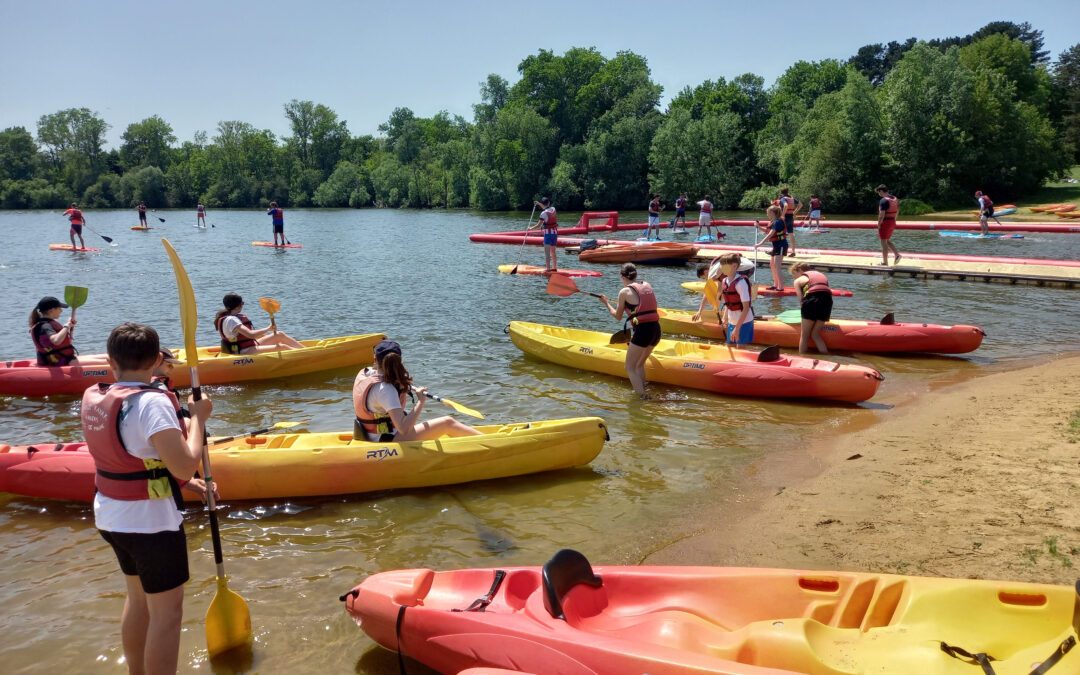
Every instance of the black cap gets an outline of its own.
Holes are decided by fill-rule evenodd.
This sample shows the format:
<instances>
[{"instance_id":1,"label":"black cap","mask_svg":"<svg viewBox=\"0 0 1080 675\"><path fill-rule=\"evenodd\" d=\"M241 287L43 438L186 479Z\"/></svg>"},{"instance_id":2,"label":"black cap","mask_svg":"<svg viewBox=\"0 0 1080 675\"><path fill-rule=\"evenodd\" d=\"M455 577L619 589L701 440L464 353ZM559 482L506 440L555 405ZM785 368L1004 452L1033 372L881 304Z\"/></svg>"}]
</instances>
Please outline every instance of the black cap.
<instances>
[{"instance_id":1,"label":"black cap","mask_svg":"<svg viewBox=\"0 0 1080 675\"><path fill-rule=\"evenodd\" d=\"M236 308L243 304L242 298L239 294L233 293L227 293L223 299L223 305L226 309L231 310Z\"/></svg>"},{"instance_id":2,"label":"black cap","mask_svg":"<svg viewBox=\"0 0 1080 675\"><path fill-rule=\"evenodd\" d=\"M174 365L183 363L178 359L177 359L171 350L167 348L160 348L160 352L163 358L163 362L168 363L174 364Z\"/></svg>"},{"instance_id":3,"label":"black cap","mask_svg":"<svg viewBox=\"0 0 1080 675\"><path fill-rule=\"evenodd\" d=\"M44 296L37 304L36 310L41 313L57 308L68 308L69 305L52 296Z\"/></svg>"},{"instance_id":4,"label":"black cap","mask_svg":"<svg viewBox=\"0 0 1080 675\"><path fill-rule=\"evenodd\" d=\"M541 204L547 205L550 204L550 200L548 197L544 197L540 200Z\"/></svg>"},{"instance_id":5,"label":"black cap","mask_svg":"<svg viewBox=\"0 0 1080 675\"><path fill-rule=\"evenodd\" d=\"M376 345L374 349L375 359L380 362L387 354L394 353L400 356L402 354L400 345L396 342L391 340L383 340Z\"/></svg>"}]
</instances>

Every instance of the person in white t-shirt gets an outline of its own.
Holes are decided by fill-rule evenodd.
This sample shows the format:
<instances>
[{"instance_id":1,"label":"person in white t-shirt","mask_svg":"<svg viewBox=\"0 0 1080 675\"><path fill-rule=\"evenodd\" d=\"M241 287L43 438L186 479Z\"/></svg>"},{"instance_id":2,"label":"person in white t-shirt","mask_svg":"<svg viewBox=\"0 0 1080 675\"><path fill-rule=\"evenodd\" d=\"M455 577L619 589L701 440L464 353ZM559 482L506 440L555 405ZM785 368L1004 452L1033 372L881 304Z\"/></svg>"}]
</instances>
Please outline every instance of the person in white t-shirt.
<instances>
[{"instance_id":1,"label":"person in white t-shirt","mask_svg":"<svg viewBox=\"0 0 1080 675\"><path fill-rule=\"evenodd\" d=\"M375 346L375 368L365 368L358 373L353 385L354 425L354 439L376 442L397 442L477 435L483 433L448 416L418 422L426 400L426 387L413 387L411 376L403 365L400 345L394 341L384 340ZM406 395L416 398L412 412L405 413Z\"/></svg>"},{"instance_id":2,"label":"person in white t-shirt","mask_svg":"<svg viewBox=\"0 0 1080 675\"><path fill-rule=\"evenodd\" d=\"M303 344L278 329L273 321L267 328L255 329L250 319L242 312L244 304L242 297L235 293L228 293L223 298L223 309L219 310L215 318L215 326L221 338L221 349L223 353L240 354L250 354L278 350L282 348L293 349L304 348Z\"/></svg>"},{"instance_id":3,"label":"person in white t-shirt","mask_svg":"<svg viewBox=\"0 0 1080 675\"><path fill-rule=\"evenodd\" d=\"M183 586L189 578L186 540L183 528L181 482L198 494L205 494L205 483L192 477L201 457L205 424L213 409L209 399L189 400L191 423L187 430L178 415L180 404L171 392L150 383L163 358L156 331L148 326L126 322L113 330L107 341L108 360L118 383L94 385L84 393L81 410L82 428L96 469L94 509L95 525L115 553L126 584L126 598L122 618L122 645L130 673L176 672L183 610Z\"/></svg>"}]
</instances>

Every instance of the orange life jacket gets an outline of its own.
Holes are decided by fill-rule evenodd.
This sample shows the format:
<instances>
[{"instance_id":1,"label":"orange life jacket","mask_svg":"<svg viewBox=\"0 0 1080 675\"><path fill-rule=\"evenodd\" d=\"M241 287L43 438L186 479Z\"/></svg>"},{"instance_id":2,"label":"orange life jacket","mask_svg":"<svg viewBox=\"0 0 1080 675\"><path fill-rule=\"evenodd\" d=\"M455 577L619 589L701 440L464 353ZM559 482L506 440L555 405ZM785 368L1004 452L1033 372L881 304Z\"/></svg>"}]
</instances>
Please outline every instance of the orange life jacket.
<instances>
[{"instance_id":1,"label":"orange life jacket","mask_svg":"<svg viewBox=\"0 0 1080 675\"><path fill-rule=\"evenodd\" d=\"M368 405L368 395L372 387L385 381L377 372L370 374L365 370L358 374L353 386L353 398L355 418L354 435L357 425L366 433L379 438L381 442L386 442L392 439L396 431L391 418L387 415L377 416ZM406 403L406 392L399 392L399 399L404 410Z\"/></svg>"},{"instance_id":2,"label":"orange life jacket","mask_svg":"<svg viewBox=\"0 0 1080 675\"><path fill-rule=\"evenodd\" d=\"M804 291L807 294L818 292L831 292L827 277L821 272L810 270L803 273L809 279Z\"/></svg>"},{"instance_id":3,"label":"orange life jacket","mask_svg":"<svg viewBox=\"0 0 1080 675\"><path fill-rule=\"evenodd\" d=\"M886 218L895 219L899 210L899 199L892 195L889 195L884 198L888 201L888 206L884 213Z\"/></svg>"},{"instance_id":4,"label":"orange life jacket","mask_svg":"<svg viewBox=\"0 0 1080 675\"><path fill-rule=\"evenodd\" d=\"M634 305L628 318L634 325L638 325L642 323L659 322L659 315L657 311L658 305L656 297L651 286L643 282L635 282L628 285L638 294L638 304Z\"/></svg>"},{"instance_id":5,"label":"orange life jacket","mask_svg":"<svg viewBox=\"0 0 1080 675\"><path fill-rule=\"evenodd\" d=\"M63 329L63 325L53 319L41 318L29 329L37 354L37 361L38 365L54 367L65 366L72 362L77 355L77 351L73 345L70 334L58 344L53 344L51 340L41 329L42 325L48 323L57 332Z\"/></svg>"},{"instance_id":6,"label":"orange life jacket","mask_svg":"<svg viewBox=\"0 0 1080 675\"><path fill-rule=\"evenodd\" d=\"M733 282L726 277L722 281L721 298L726 308L730 311L741 312L744 306L736 285L739 280L743 281L747 284L748 292L750 291L751 283L745 276L737 274Z\"/></svg>"},{"instance_id":7,"label":"orange life jacket","mask_svg":"<svg viewBox=\"0 0 1080 675\"><path fill-rule=\"evenodd\" d=\"M258 345L257 341L249 337L244 336L238 333L235 338L230 339L223 333L223 321L230 315L226 314L215 320L215 327L221 338L220 344L222 352L233 354L241 354L244 350ZM253 329L253 324L247 316L241 313L234 315L240 320L242 325L249 329Z\"/></svg>"}]
</instances>

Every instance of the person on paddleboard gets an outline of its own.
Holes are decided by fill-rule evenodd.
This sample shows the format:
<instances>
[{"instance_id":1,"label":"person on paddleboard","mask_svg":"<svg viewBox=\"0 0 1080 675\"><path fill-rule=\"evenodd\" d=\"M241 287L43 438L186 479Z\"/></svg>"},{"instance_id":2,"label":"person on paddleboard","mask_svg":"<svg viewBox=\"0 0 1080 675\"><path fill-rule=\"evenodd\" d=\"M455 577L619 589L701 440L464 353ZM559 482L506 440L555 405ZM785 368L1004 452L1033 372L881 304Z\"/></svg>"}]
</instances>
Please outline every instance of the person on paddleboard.
<instances>
[{"instance_id":1,"label":"person on paddleboard","mask_svg":"<svg viewBox=\"0 0 1080 675\"><path fill-rule=\"evenodd\" d=\"M878 235L881 243L882 257L882 265L888 266L888 250L892 251L894 255L894 265L899 263L902 257L898 250L891 240L896 227L899 208L899 199L890 193L884 184L877 186L876 191L879 197L878 220Z\"/></svg>"},{"instance_id":2,"label":"person on paddleboard","mask_svg":"<svg viewBox=\"0 0 1080 675\"><path fill-rule=\"evenodd\" d=\"M994 207L993 202L988 195L980 191L975 191L975 198L978 204L979 212L979 221L982 235L985 236L989 235L988 219L992 217L999 226L1003 225L994 215Z\"/></svg>"},{"instance_id":3,"label":"person on paddleboard","mask_svg":"<svg viewBox=\"0 0 1080 675\"><path fill-rule=\"evenodd\" d=\"M139 222L139 227L145 228L149 227L147 223L147 207L145 202L140 202L137 207L138 216Z\"/></svg>"},{"instance_id":4,"label":"person on paddleboard","mask_svg":"<svg viewBox=\"0 0 1080 675\"><path fill-rule=\"evenodd\" d=\"M712 235L711 229L713 205L710 195L705 195L703 199L697 202L700 210L699 215L697 236L700 237L702 227L706 227L706 234Z\"/></svg>"},{"instance_id":5,"label":"person on paddleboard","mask_svg":"<svg viewBox=\"0 0 1080 675\"><path fill-rule=\"evenodd\" d=\"M205 425L213 410L210 398L188 401L192 421L187 423L178 416L180 405L175 395L151 384L153 373L162 360L158 334L149 326L125 322L111 332L107 345L108 359L117 381L114 385L96 384L84 392L81 408L82 427L87 446L96 467L94 507L95 527L112 548L124 578L126 594L121 625L122 646L129 672L177 672L185 583L190 579L182 510L181 485L198 494L206 494L205 482L193 477L201 459Z\"/></svg>"},{"instance_id":6,"label":"person on paddleboard","mask_svg":"<svg viewBox=\"0 0 1080 675\"><path fill-rule=\"evenodd\" d=\"M69 236L71 243L73 249L79 248L86 249L82 234L83 226L86 222L84 214L78 207L76 203L71 203L70 207L63 213L69 220L70 227L69 232ZM79 246L76 246L75 241L76 235L79 240Z\"/></svg>"},{"instance_id":7,"label":"person on paddleboard","mask_svg":"<svg viewBox=\"0 0 1080 675\"><path fill-rule=\"evenodd\" d=\"M791 270L794 277L793 285L800 302L801 316L801 331L799 345L799 353L807 353L810 340L812 340L819 353L826 354L828 350L820 334L830 318L833 305L833 297L826 275L816 270L809 263L799 262L793 265Z\"/></svg>"},{"instance_id":8,"label":"person on paddleboard","mask_svg":"<svg viewBox=\"0 0 1080 675\"><path fill-rule=\"evenodd\" d=\"M614 319L622 320L625 313L624 331L628 325L632 327L631 337L627 348L625 366L634 391L647 400L645 362L660 341L662 333L659 321L658 304L652 286L647 282L637 280L637 269L633 263L625 263L620 270L620 280L624 287L619 292L617 305L613 306L606 295L601 294L599 298Z\"/></svg>"},{"instance_id":9,"label":"person on paddleboard","mask_svg":"<svg viewBox=\"0 0 1080 675\"><path fill-rule=\"evenodd\" d=\"M432 440L445 437L459 437L483 434L479 430L464 424L449 416L444 416L423 422L419 421L426 399L427 387L414 387L411 376L403 364L400 344L390 340L383 340L374 347L375 366L362 369L355 378L353 387L354 425L353 439L381 443ZM415 402L411 411L405 412L407 396Z\"/></svg>"},{"instance_id":10,"label":"person on paddleboard","mask_svg":"<svg viewBox=\"0 0 1080 675\"><path fill-rule=\"evenodd\" d=\"M78 352L73 343L73 332L77 322L73 314L64 325L58 320L62 313L69 305L52 296L44 296L29 315L29 332L36 350L37 366L58 367L72 365L103 365L107 362L104 357L98 356L79 357Z\"/></svg>"},{"instance_id":11,"label":"person on paddleboard","mask_svg":"<svg viewBox=\"0 0 1080 675\"><path fill-rule=\"evenodd\" d=\"M228 293L223 298L223 307L216 315L214 325L221 339L221 349L223 353L238 354L252 354L283 349L303 349L304 345L276 328L273 323L262 329L255 329L250 319L242 312L244 304L242 297L235 293Z\"/></svg>"},{"instance_id":12,"label":"person on paddleboard","mask_svg":"<svg viewBox=\"0 0 1080 675\"><path fill-rule=\"evenodd\" d=\"M655 228L655 239L660 241L660 214L663 208L659 194L653 194L648 205L648 223L645 237L647 240L653 237L652 233Z\"/></svg>"},{"instance_id":13,"label":"person on paddleboard","mask_svg":"<svg viewBox=\"0 0 1080 675\"><path fill-rule=\"evenodd\" d=\"M802 207L801 201L790 195L789 187L780 189L780 194L778 198L778 204L782 212L786 233L789 243L789 251L784 255L796 256L795 247L794 225L797 214Z\"/></svg>"},{"instance_id":14,"label":"person on paddleboard","mask_svg":"<svg viewBox=\"0 0 1080 675\"><path fill-rule=\"evenodd\" d=\"M765 213L771 224L764 228L760 228L759 221L755 220L755 226L764 231L764 237L753 246L757 248L767 243L771 243L771 250L767 253L770 257L770 268L774 285L767 287L767 290L783 291L781 260L788 250L787 231L786 224L781 215L781 208L776 205L770 205Z\"/></svg>"},{"instance_id":15,"label":"person on paddleboard","mask_svg":"<svg viewBox=\"0 0 1080 675\"><path fill-rule=\"evenodd\" d=\"M196 226L204 228L206 227L206 219L205 221L206 211L205 207L202 203L198 203L196 208L196 212L197 218Z\"/></svg>"},{"instance_id":16,"label":"person on paddleboard","mask_svg":"<svg viewBox=\"0 0 1080 675\"><path fill-rule=\"evenodd\" d=\"M284 210L278 206L276 201L271 201L266 214L272 217L272 222L274 241L275 246L284 245L288 243L284 234Z\"/></svg>"},{"instance_id":17,"label":"person on paddleboard","mask_svg":"<svg viewBox=\"0 0 1080 675\"><path fill-rule=\"evenodd\" d=\"M673 229L681 227L685 229L686 225L686 217L687 193L683 192L676 200L674 205L676 210L675 218L672 225Z\"/></svg>"},{"instance_id":18,"label":"person on paddleboard","mask_svg":"<svg viewBox=\"0 0 1080 675\"><path fill-rule=\"evenodd\" d=\"M822 208L822 202L818 195L812 194L810 199L807 226L812 229L819 229L820 225Z\"/></svg>"},{"instance_id":19,"label":"person on paddleboard","mask_svg":"<svg viewBox=\"0 0 1080 675\"><path fill-rule=\"evenodd\" d=\"M557 272L557 252L558 236L557 215L556 210L548 197L543 197L539 202L535 202L535 206L539 206L542 209L537 222L527 229L541 228L543 236L543 241L545 261L545 270L549 272Z\"/></svg>"}]
</instances>

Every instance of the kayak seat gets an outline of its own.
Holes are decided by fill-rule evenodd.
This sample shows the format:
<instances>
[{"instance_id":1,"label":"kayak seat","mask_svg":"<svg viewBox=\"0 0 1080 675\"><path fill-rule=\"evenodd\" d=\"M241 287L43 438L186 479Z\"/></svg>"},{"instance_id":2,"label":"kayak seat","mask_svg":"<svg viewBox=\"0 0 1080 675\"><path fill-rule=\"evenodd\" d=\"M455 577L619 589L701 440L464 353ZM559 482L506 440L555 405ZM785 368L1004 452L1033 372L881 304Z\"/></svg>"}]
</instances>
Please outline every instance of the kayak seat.
<instances>
[{"instance_id":1,"label":"kayak seat","mask_svg":"<svg viewBox=\"0 0 1080 675\"><path fill-rule=\"evenodd\" d=\"M562 604L563 598L571 589L580 584L585 584L596 589L602 586L601 578L594 574L591 565L584 555L572 549L561 549L542 568L543 599L545 608L553 618L566 620Z\"/></svg>"}]
</instances>

